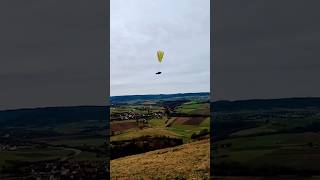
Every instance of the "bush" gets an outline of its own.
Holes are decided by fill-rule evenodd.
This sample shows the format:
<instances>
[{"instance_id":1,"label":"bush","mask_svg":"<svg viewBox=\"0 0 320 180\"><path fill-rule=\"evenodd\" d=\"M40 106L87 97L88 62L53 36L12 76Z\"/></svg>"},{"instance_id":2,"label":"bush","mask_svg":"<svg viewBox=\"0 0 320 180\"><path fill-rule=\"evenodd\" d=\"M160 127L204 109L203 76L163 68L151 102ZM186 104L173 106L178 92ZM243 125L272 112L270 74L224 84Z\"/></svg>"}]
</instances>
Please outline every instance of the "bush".
<instances>
[{"instance_id":1,"label":"bush","mask_svg":"<svg viewBox=\"0 0 320 180\"><path fill-rule=\"evenodd\" d=\"M199 136L203 136L209 134L209 130L207 129L203 129L199 132Z\"/></svg>"},{"instance_id":2,"label":"bush","mask_svg":"<svg viewBox=\"0 0 320 180\"><path fill-rule=\"evenodd\" d=\"M194 133L191 135L191 139L196 139L206 135L210 134L209 130L207 129L203 129L197 134L198 133Z\"/></svg>"},{"instance_id":3,"label":"bush","mask_svg":"<svg viewBox=\"0 0 320 180\"><path fill-rule=\"evenodd\" d=\"M196 132L195 134L194 132L191 136L191 139L195 139L197 136Z\"/></svg>"}]
</instances>

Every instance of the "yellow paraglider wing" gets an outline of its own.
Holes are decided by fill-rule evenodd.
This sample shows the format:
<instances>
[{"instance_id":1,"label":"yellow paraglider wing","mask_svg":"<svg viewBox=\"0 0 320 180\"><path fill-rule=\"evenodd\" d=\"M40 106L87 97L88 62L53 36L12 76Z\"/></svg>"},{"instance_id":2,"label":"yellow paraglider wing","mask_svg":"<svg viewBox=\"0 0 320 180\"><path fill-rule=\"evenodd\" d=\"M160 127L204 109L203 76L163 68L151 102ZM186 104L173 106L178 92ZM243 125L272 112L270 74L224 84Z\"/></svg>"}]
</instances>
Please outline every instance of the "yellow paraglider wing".
<instances>
[{"instance_id":1,"label":"yellow paraglider wing","mask_svg":"<svg viewBox=\"0 0 320 180\"><path fill-rule=\"evenodd\" d=\"M158 61L161 63L163 59L164 55L164 52L160 50L158 51L157 52Z\"/></svg>"}]
</instances>

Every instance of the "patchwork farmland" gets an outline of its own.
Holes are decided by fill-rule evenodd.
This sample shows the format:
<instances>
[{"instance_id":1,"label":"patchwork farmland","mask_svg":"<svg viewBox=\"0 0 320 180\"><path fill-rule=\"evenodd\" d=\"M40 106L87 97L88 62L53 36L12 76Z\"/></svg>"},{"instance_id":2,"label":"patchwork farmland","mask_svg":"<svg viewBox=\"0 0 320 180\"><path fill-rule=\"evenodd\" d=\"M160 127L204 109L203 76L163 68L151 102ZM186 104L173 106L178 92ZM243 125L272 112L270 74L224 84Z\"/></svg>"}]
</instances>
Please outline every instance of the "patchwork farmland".
<instances>
[{"instance_id":1,"label":"patchwork farmland","mask_svg":"<svg viewBox=\"0 0 320 180\"><path fill-rule=\"evenodd\" d=\"M320 98L288 98L284 99L247 100L237 101L219 101L213 103L214 117L214 137L215 141L212 145L212 152L211 166L214 170L214 176L218 179L247 179L249 176L255 179L268 179L272 176L276 179L302 179L319 179L320 171L319 163L320 159Z\"/></svg>"},{"instance_id":2,"label":"patchwork farmland","mask_svg":"<svg viewBox=\"0 0 320 180\"><path fill-rule=\"evenodd\" d=\"M111 107L110 137L111 151L111 177L117 177L122 168L126 166L132 158L137 157L142 160L136 161L136 165L140 164L149 159L155 158L159 159L174 155L170 150L178 147L186 148L190 144L206 140L207 149L203 149L200 154L209 157L209 149L210 115L209 103L208 98L208 93L195 93L193 94L186 94L168 95L170 98L165 95L127 97L128 101L125 100L125 97L115 97ZM197 175L193 174L189 177L205 177L209 178L209 158L197 162L205 165L204 172ZM156 171L150 171L149 175L138 172L137 177L142 178L147 178L154 177L165 178L168 174L162 174ZM169 152L162 155L152 156L146 155L145 153L152 153L166 148ZM181 165L183 169L184 167L192 168L190 164ZM188 171L181 171L180 174L188 173ZM156 166L166 166L162 160L162 164ZM182 159L182 156L177 156L177 160ZM148 167L153 169L153 164ZM198 158L191 156L190 154L190 158ZM135 162L130 164L134 166ZM189 175L185 174L188 178Z\"/></svg>"},{"instance_id":3,"label":"patchwork farmland","mask_svg":"<svg viewBox=\"0 0 320 180\"><path fill-rule=\"evenodd\" d=\"M76 106L72 107L54 107L12 110L0 111L0 180L23 179L69 179L74 176L74 179L105 179L107 173L105 166L109 159L106 138L106 118L108 114L107 107L101 106Z\"/></svg>"}]
</instances>

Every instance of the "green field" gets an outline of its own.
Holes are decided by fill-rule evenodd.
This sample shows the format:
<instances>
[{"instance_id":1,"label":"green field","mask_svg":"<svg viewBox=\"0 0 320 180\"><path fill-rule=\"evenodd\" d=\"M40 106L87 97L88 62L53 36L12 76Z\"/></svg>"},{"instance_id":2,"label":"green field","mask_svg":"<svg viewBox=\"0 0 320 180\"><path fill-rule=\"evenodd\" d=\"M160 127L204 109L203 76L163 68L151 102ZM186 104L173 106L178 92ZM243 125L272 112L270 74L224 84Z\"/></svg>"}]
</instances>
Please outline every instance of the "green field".
<instances>
[{"instance_id":1,"label":"green field","mask_svg":"<svg viewBox=\"0 0 320 180\"><path fill-rule=\"evenodd\" d=\"M62 139L51 141L50 140L49 144L54 145L59 145L71 147L77 147L85 145L90 146L100 146L104 144L105 143L105 139L102 137L98 138L78 138Z\"/></svg>"},{"instance_id":2,"label":"green field","mask_svg":"<svg viewBox=\"0 0 320 180\"><path fill-rule=\"evenodd\" d=\"M202 115L209 114L210 108L209 109L209 104L207 103L192 101L183 104L175 109L175 112L180 113L190 114L191 115L198 114Z\"/></svg>"},{"instance_id":3,"label":"green field","mask_svg":"<svg viewBox=\"0 0 320 180\"><path fill-rule=\"evenodd\" d=\"M236 162L245 164L247 166L252 166L257 167L262 166L267 164L268 165L286 167L299 170L303 169L320 171L320 167L317 165L320 160L320 134L313 134L318 137L311 140L306 136L310 136L310 134L300 133L302 134L282 134L262 136L258 137L242 138L238 138L227 140L225 140L215 144L218 148L215 152L216 156L215 163L228 162ZM229 144L232 146L225 148L221 147L222 144ZM311 141L314 145L310 145Z\"/></svg>"},{"instance_id":4,"label":"green field","mask_svg":"<svg viewBox=\"0 0 320 180\"><path fill-rule=\"evenodd\" d=\"M185 100L181 103L178 101L155 101L146 105L141 102L124 104L115 107L111 107L111 117L123 116L125 117L130 112L139 118L133 119L115 120L110 123L110 127L114 132L111 137L111 142L134 140L144 136L177 138L182 139L185 144L195 140L191 139L192 135L199 134L201 130L207 129L210 132L210 127L209 106L208 102L194 100ZM193 121L193 117L196 117L197 121L202 121L199 123L195 122L190 125L185 124L180 120L181 118L187 123ZM171 106L170 114L166 114L166 106ZM160 117L153 117L151 113L162 113ZM139 120L147 119L147 122L143 123Z\"/></svg>"},{"instance_id":5,"label":"green field","mask_svg":"<svg viewBox=\"0 0 320 180\"><path fill-rule=\"evenodd\" d=\"M124 131L121 133L117 135L113 136L111 136L111 141L123 140L127 140L149 135L150 136L160 136L177 137L182 138L186 142L190 141L191 135L194 133L198 133L203 129L210 129L210 117L206 117L201 124L197 125L173 125L170 127L166 127L165 119L151 119L148 125L150 127L140 130L136 128L135 128ZM117 123L121 123L132 122L134 121L125 121L121 122L115 122Z\"/></svg>"},{"instance_id":6,"label":"green field","mask_svg":"<svg viewBox=\"0 0 320 180\"><path fill-rule=\"evenodd\" d=\"M59 158L68 156L74 153L74 151L61 149L59 148L50 148L42 149L30 148L26 149L22 149L15 151L8 151L0 152L0 170L4 167L12 165L6 161L23 161L34 162L46 160L59 159Z\"/></svg>"},{"instance_id":7,"label":"green field","mask_svg":"<svg viewBox=\"0 0 320 180\"><path fill-rule=\"evenodd\" d=\"M235 176L240 175L285 175L289 174L291 175L312 174L316 175L320 171L320 167L317 165L320 160L320 114L318 109L283 109L261 110L251 111L227 111L216 113L215 120L216 128L214 129L217 133L216 141L213 145L214 149L212 153L214 154L212 161L213 166L216 170L216 176L222 176L231 175Z\"/></svg>"},{"instance_id":8,"label":"green field","mask_svg":"<svg viewBox=\"0 0 320 180\"><path fill-rule=\"evenodd\" d=\"M107 125L105 120L107 115L105 107L97 106L79 106L75 107L60 107L27 109L7 111L0 111L0 123L2 123L0 130L0 179L5 179L6 175L16 179L21 176L34 176L34 174L48 174L48 172L63 171L61 164L69 164L69 170L84 162L92 168L102 169L103 165L97 164L96 161L104 161L108 160L107 156L106 141ZM80 168L83 170L89 169L87 165ZM7 117L15 117L13 119Z\"/></svg>"},{"instance_id":9,"label":"green field","mask_svg":"<svg viewBox=\"0 0 320 180\"><path fill-rule=\"evenodd\" d=\"M135 130L129 131L119 135L113 136L111 137L111 141L118 141L134 139L144 136L153 136L158 137L163 136L177 138L181 137L180 135L172 131L162 128L157 127L155 128L148 128L141 130Z\"/></svg>"}]
</instances>

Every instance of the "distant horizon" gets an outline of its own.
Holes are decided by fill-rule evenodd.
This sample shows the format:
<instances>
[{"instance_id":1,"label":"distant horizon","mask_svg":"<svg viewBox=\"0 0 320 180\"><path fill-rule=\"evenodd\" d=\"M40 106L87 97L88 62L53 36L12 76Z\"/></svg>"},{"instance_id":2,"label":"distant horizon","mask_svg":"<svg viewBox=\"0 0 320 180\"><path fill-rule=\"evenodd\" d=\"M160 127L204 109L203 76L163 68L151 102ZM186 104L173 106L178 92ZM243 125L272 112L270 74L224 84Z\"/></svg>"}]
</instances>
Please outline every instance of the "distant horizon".
<instances>
[{"instance_id":1,"label":"distant horizon","mask_svg":"<svg viewBox=\"0 0 320 180\"><path fill-rule=\"evenodd\" d=\"M81 104L83 105L70 105L52 106L42 106L26 107L12 108L4 109L0 109L0 113L2 111L6 111L25 110L40 109L51 108L76 107L109 107L111 106L107 104L105 105L85 105ZM303 96L299 97L290 97L272 98L260 98L242 99L230 100L226 99L220 100L211 101L211 99L210 98L210 103L225 101L230 102L245 101L270 100L274 100L293 99L319 99L320 97L320 96L312 96L314 97L308 96ZM208 92L194 92L192 93L181 93L163 94L154 94L136 95L122 95L125 96L139 96L158 95L167 95L182 94L186 94L205 93L210 93ZM112 97L122 97L120 96L109 96Z\"/></svg>"},{"instance_id":2,"label":"distant horizon","mask_svg":"<svg viewBox=\"0 0 320 180\"><path fill-rule=\"evenodd\" d=\"M211 94L210 93L209 91L201 91L197 92L188 92L172 93L158 93L142 94L132 94L118 95L114 95L109 97L114 97L129 96L142 96L157 95L168 95L183 94L190 94L203 93L207 93Z\"/></svg>"},{"instance_id":3,"label":"distant horizon","mask_svg":"<svg viewBox=\"0 0 320 180\"><path fill-rule=\"evenodd\" d=\"M62 108L66 107L64 108L77 107L108 107L109 105L105 104L107 105L64 105L58 106L60 105L50 106L42 106L26 107L11 108L7 108L1 109L0 107L0 112L3 111L7 111L24 110L29 110L38 109L55 108Z\"/></svg>"},{"instance_id":4,"label":"distant horizon","mask_svg":"<svg viewBox=\"0 0 320 180\"><path fill-rule=\"evenodd\" d=\"M256 98L240 99L222 99L211 101L212 102L217 102L226 101L230 102L243 101L247 101L262 100L274 100L289 99L311 99L320 98L320 96L294 96L292 97L285 97L269 98Z\"/></svg>"}]
</instances>

